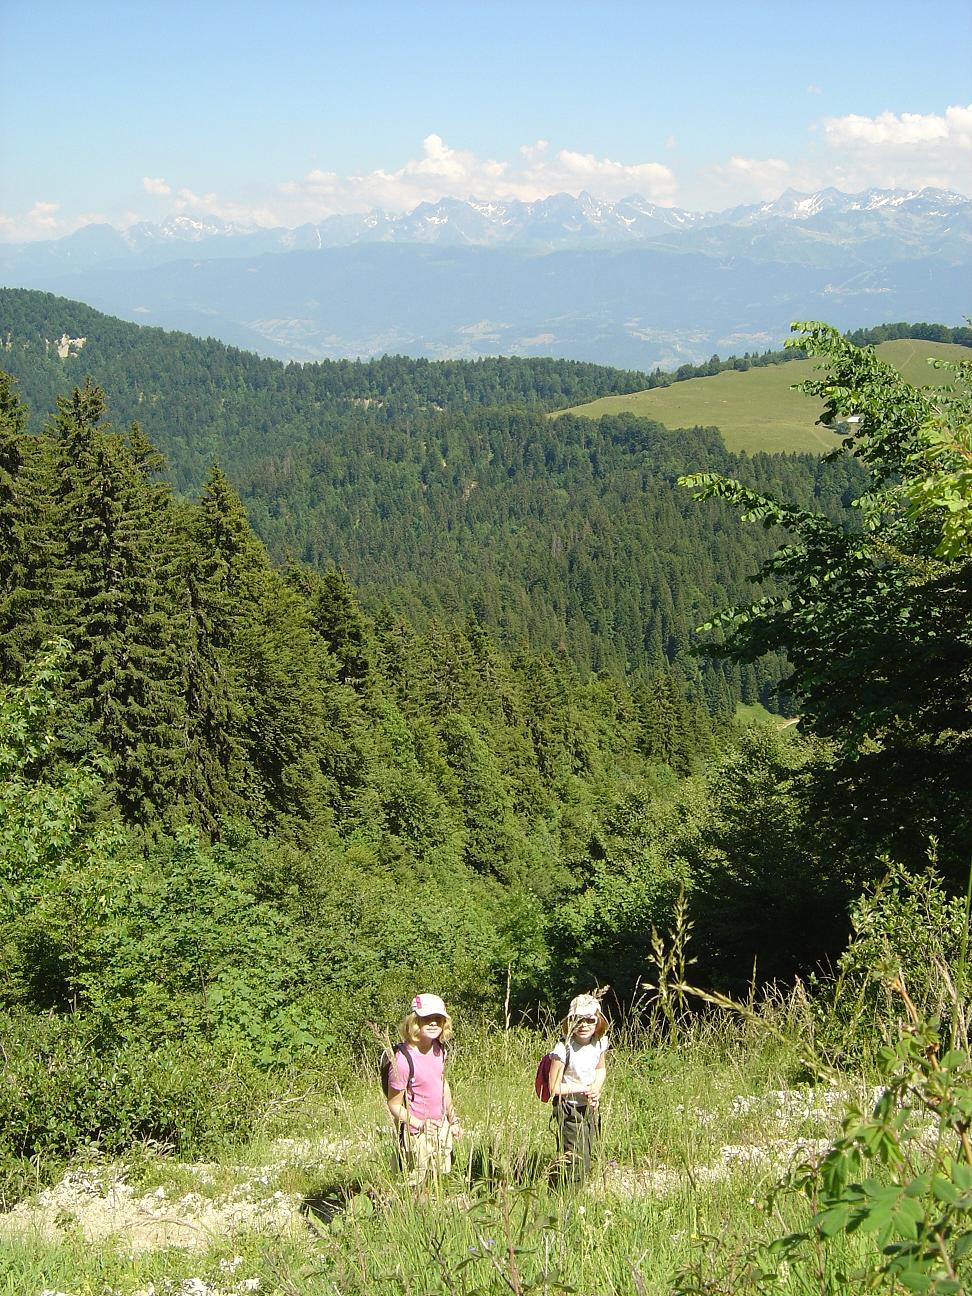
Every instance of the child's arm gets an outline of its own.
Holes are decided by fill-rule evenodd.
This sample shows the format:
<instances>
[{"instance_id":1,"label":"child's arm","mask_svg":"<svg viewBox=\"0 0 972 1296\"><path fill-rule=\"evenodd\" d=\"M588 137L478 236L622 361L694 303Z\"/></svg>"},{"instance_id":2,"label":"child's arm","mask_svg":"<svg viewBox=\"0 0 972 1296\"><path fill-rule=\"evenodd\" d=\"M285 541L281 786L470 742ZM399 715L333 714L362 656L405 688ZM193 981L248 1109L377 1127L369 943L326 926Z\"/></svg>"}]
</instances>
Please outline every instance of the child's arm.
<instances>
[{"instance_id":1,"label":"child's arm","mask_svg":"<svg viewBox=\"0 0 972 1296\"><path fill-rule=\"evenodd\" d=\"M408 1121L407 1105L405 1099L405 1091L390 1089L386 1103L388 1110L396 1124L406 1125Z\"/></svg>"},{"instance_id":2,"label":"child's arm","mask_svg":"<svg viewBox=\"0 0 972 1296\"><path fill-rule=\"evenodd\" d=\"M561 1083L565 1065L564 1061L555 1055L550 1062L548 1080L551 1097L562 1096L568 1091L561 1089Z\"/></svg>"},{"instance_id":3,"label":"child's arm","mask_svg":"<svg viewBox=\"0 0 972 1296\"><path fill-rule=\"evenodd\" d=\"M606 1058L603 1052L598 1061L594 1079L588 1092L589 1100L593 1106L597 1106L599 1100L599 1096L606 1079Z\"/></svg>"}]
</instances>

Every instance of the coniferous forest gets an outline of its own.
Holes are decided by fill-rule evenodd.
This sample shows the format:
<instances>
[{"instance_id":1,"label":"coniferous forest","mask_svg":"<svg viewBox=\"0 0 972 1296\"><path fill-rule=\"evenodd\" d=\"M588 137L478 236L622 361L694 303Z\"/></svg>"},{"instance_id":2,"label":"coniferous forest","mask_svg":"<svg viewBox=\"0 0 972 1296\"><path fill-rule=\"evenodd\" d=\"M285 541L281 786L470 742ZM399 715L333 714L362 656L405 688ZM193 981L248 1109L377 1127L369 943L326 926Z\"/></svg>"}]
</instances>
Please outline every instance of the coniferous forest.
<instances>
[{"instance_id":1,"label":"coniferous forest","mask_svg":"<svg viewBox=\"0 0 972 1296\"><path fill-rule=\"evenodd\" d=\"M394 1021L417 986L432 985L469 1018L534 1021L581 985L609 984L618 1013L638 1003L654 934L691 922L695 981L733 995L817 978L842 957L856 901L894 865L918 877L932 855L945 895L962 893L967 878L972 776L972 588L968 538L967 402L960 379L945 402L906 385L867 351L818 326L800 339L830 367L818 386L834 420L860 419L835 457L730 455L716 429L670 430L638 418L548 420L558 405L649 385L649 376L569 362L506 360L433 364L402 359L287 367L208 342L127 325L43 294L4 291L0 362L0 945L4 1055L13 1080L0 1095L0 1189L13 1202L35 1166L93 1140L110 1153L148 1136L193 1150L250 1124L275 1070L351 1066L373 1046L368 1023ZM218 1102L205 1077L223 1076Z\"/></svg>"}]
</instances>

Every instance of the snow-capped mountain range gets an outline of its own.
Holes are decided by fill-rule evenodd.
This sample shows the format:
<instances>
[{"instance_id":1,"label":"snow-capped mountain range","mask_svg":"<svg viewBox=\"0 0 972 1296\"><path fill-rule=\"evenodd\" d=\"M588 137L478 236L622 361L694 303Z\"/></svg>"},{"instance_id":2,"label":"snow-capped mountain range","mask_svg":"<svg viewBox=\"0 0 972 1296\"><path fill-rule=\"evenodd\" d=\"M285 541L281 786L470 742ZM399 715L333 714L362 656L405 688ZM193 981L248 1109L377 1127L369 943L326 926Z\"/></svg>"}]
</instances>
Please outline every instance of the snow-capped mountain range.
<instances>
[{"instance_id":1,"label":"snow-capped mountain range","mask_svg":"<svg viewBox=\"0 0 972 1296\"><path fill-rule=\"evenodd\" d=\"M0 282L75 298L123 318L214 337L263 354L298 360L394 353L442 358L503 354L554 355L648 369L780 345L792 320L817 318L847 329L900 320L961 324L969 309L972 256L972 198L938 189L872 190L849 195L832 188L808 195L789 190L773 201L702 213L660 206L636 195L617 202L560 194L532 202L441 201L421 204L410 212L343 215L293 229L253 229L186 215L120 230L99 223L57 241L0 246Z\"/></svg>"},{"instance_id":2,"label":"snow-capped mountain range","mask_svg":"<svg viewBox=\"0 0 972 1296\"><path fill-rule=\"evenodd\" d=\"M723 241L729 251L739 251L731 231L779 235L783 226L792 226L809 236L855 243L897 232L906 243L914 236L916 224L932 238L947 232L972 237L972 198L931 187L916 191L872 190L850 195L829 187L811 195L789 190L773 201L706 213L660 206L636 194L613 203L581 192L580 196L558 194L531 202L494 202L445 198L402 214L375 210L365 214L336 216L294 228L257 228L228 223L216 217L174 216L160 223L140 222L122 230L103 224L86 226L64 239L0 247L0 274L10 275L32 268L79 270L97 265L122 267L136 261L155 264L182 256L249 256L272 252L303 251L377 243L401 243L444 246L527 247L540 250L649 242L672 246L672 239L712 252Z\"/></svg>"}]
</instances>

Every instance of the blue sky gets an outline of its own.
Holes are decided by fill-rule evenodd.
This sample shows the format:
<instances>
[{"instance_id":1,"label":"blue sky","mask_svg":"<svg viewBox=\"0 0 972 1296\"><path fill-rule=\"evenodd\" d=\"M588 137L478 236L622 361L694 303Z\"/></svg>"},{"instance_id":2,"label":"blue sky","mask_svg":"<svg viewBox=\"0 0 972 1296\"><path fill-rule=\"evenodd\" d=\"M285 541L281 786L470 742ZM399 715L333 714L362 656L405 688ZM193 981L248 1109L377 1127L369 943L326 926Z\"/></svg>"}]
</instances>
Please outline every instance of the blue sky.
<instances>
[{"instance_id":1,"label":"blue sky","mask_svg":"<svg viewBox=\"0 0 972 1296\"><path fill-rule=\"evenodd\" d=\"M0 241L59 236L95 219L119 225L178 214L212 214L247 225L294 225L343 211L402 210L445 195L501 201L583 189L608 199L636 192L668 205L711 210L775 196L784 189L944 186L972 193L972 3L947 0L820 3L630 3L521 0L337 3L297 0L167 3L3 0L0 48Z\"/></svg>"}]
</instances>

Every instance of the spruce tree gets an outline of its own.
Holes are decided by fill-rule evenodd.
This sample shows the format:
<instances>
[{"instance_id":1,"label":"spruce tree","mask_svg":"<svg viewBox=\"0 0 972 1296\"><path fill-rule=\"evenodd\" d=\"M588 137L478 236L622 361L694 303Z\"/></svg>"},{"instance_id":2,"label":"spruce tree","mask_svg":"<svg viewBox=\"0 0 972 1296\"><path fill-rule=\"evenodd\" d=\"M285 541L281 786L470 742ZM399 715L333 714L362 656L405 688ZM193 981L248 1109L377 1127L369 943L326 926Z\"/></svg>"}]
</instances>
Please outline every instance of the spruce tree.
<instances>
[{"instance_id":1,"label":"spruce tree","mask_svg":"<svg viewBox=\"0 0 972 1296\"><path fill-rule=\"evenodd\" d=\"M136 428L126 437L109 430L104 392L90 383L61 399L50 429L55 477L53 513L58 535L55 589L58 627L74 648L65 679L74 719L64 736L68 751L75 756L98 750L112 768L108 783L125 818L134 823L150 823L170 804L177 768L177 648L169 633L174 623L171 506L168 489L153 478L159 460Z\"/></svg>"},{"instance_id":2,"label":"spruce tree","mask_svg":"<svg viewBox=\"0 0 972 1296\"><path fill-rule=\"evenodd\" d=\"M180 574L184 644L180 673L182 766L177 790L182 812L212 835L217 835L221 819L250 812L246 802L246 689L238 668L240 629L252 619L262 583L271 570L265 550L253 533L241 501L219 466L213 463L198 506L183 513L180 531Z\"/></svg>"},{"instance_id":3,"label":"spruce tree","mask_svg":"<svg viewBox=\"0 0 972 1296\"><path fill-rule=\"evenodd\" d=\"M315 626L312 611L301 588L272 570L266 551L250 527L240 499L220 469L214 465L200 503L196 533L201 634L205 615L211 652L208 680L221 691L208 691L208 715L196 706L196 740L207 738L206 764L210 793L220 788L225 774L228 800L263 830L281 832L303 843L311 843L327 825L344 786L356 780L358 757L345 702L333 676L334 665ZM203 699L203 675L199 672L196 684Z\"/></svg>"},{"instance_id":4,"label":"spruce tree","mask_svg":"<svg viewBox=\"0 0 972 1296\"><path fill-rule=\"evenodd\" d=\"M180 657L180 742L182 757L177 794L182 814L215 838L222 819L242 812L242 805L233 787L238 782L241 757L239 699L225 633L221 643L217 638L217 623L227 613L224 592L212 582L214 563L202 540L201 510L184 509L179 527L182 646Z\"/></svg>"},{"instance_id":5,"label":"spruce tree","mask_svg":"<svg viewBox=\"0 0 972 1296\"><path fill-rule=\"evenodd\" d=\"M44 526L42 443L27 432L28 411L15 392L12 378L0 370L0 682L14 682L40 647L44 632L50 537Z\"/></svg>"},{"instance_id":6,"label":"spruce tree","mask_svg":"<svg viewBox=\"0 0 972 1296\"><path fill-rule=\"evenodd\" d=\"M345 572L331 564L318 579L311 594L311 609L314 625L338 663L338 679L362 692L367 686L374 667L374 647L372 630L358 603L354 590Z\"/></svg>"}]
</instances>

